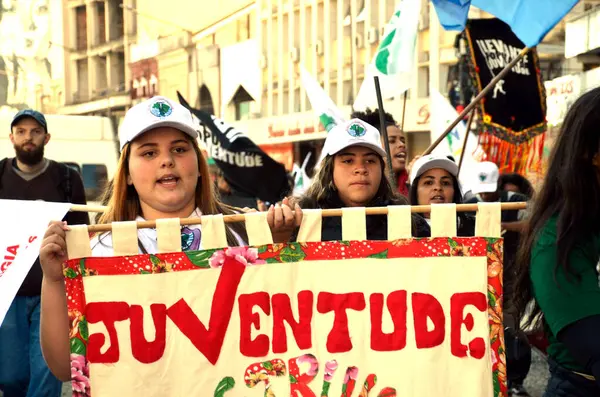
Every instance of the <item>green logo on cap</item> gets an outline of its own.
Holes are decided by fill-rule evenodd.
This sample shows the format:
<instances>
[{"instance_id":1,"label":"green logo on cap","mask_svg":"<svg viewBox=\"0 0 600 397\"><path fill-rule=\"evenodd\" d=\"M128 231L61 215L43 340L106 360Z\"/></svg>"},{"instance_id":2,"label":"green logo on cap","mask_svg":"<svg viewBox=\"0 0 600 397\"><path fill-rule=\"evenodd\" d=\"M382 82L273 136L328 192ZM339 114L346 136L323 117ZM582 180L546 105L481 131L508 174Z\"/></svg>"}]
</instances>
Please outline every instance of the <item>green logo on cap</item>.
<instances>
[{"instance_id":1,"label":"green logo on cap","mask_svg":"<svg viewBox=\"0 0 600 397\"><path fill-rule=\"evenodd\" d=\"M167 117L172 113L172 109L170 105L164 101L161 100L156 102L151 106L150 111L153 115L160 118Z\"/></svg>"},{"instance_id":2,"label":"green logo on cap","mask_svg":"<svg viewBox=\"0 0 600 397\"><path fill-rule=\"evenodd\" d=\"M348 133L352 136L356 138L364 136L366 133L366 128L361 125L357 123L354 123L350 125L348 129Z\"/></svg>"},{"instance_id":3,"label":"green logo on cap","mask_svg":"<svg viewBox=\"0 0 600 397\"><path fill-rule=\"evenodd\" d=\"M487 179L487 174L484 173L480 173L479 176L480 181L483 182Z\"/></svg>"}]
</instances>

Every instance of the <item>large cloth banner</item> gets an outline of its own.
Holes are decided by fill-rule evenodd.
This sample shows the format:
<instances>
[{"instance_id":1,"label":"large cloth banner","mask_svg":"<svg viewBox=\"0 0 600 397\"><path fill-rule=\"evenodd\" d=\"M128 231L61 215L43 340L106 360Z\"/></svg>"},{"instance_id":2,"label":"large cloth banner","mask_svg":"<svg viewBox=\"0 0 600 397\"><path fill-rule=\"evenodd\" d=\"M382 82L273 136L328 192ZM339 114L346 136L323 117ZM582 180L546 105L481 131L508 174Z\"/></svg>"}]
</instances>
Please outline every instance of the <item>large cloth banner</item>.
<instances>
[{"instance_id":1,"label":"large cloth banner","mask_svg":"<svg viewBox=\"0 0 600 397\"><path fill-rule=\"evenodd\" d=\"M539 63L536 49L531 49L511 70L504 78L499 81L477 106L477 121L479 125L477 129L481 135L480 143L489 156L489 160L497 163L502 171L522 173L529 168L541 167L541 155L543 148L543 139L546 128L546 102L544 86L539 71ZM526 47L515 35L507 24L498 19L475 19L468 22L466 32L469 48L469 67L476 95L487 85Z\"/></svg>"},{"instance_id":2,"label":"large cloth banner","mask_svg":"<svg viewBox=\"0 0 600 397\"><path fill-rule=\"evenodd\" d=\"M48 225L51 220L62 220L72 205L68 203L54 203L41 201L11 200L0 200L0 250L1 254L0 261L0 326L14 298L33 265L40 266L36 262L43 237Z\"/></svg>"},{"instance_id":3,"label":"large cloth banner","mask_svg":"<svg viewBox=\"0 0 600 397\"><path fill-rule=\"evenodd\" d=\"M64 268L68 299L73 392L78 396L295 396L416 396L498 397L506 395L506 363L503 342L502 311L502 238L437 238L387 241L311 242L107 258L71 259Z\"/></svg>"}]
</instances>

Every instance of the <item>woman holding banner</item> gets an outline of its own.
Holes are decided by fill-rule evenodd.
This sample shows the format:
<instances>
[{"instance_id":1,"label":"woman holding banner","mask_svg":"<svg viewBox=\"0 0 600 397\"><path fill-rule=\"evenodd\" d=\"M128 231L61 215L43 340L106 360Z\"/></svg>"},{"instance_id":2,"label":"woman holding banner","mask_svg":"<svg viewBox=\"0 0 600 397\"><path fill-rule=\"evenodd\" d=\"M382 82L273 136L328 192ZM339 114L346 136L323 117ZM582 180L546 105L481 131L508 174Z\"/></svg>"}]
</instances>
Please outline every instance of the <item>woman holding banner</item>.
<instances>
[{"instance_id":1,"label":"woman holding banner","mask_svg":"<svg viewBox=\"0 0 600 397\"><path fill-rule=\"evenodd\" d=\"M353 119L330 129L323 148L323 159L319 171L305 195L299 201L300 207L307 209L312 208L370 207L409 204L405 198L394 193L385 174L385 151L382 146L379 131L369 124L358 119ZM387 240L387 217L382 215L367 216L367 240ZM322 241L342 240L341 217L328 217L322 219ZM413 215L413 234L418 237L429 234L429 226L424 222Z\"/></svg>"},{"instance_id":2,"label":"woman holding banner","mask_svg":"<svg viewBox=\"0 0 600 397\"><path fill-rule=\"evenodd\" d=\"M549 162L549 168L522 240L518 263L515 303L518 309L520 318L529 317L528 325L537 325L541 319L549 344L547 349L550 366L550 377L544 397L570 396L583 397L600 395L600 211L600 111L600 87L583 94L572 106L566 116Z\"/></svg>"},{"instance_id":3,"label":"woman holding banner","mask_svg":"<svg viewBox=\"0 0 600 397\"><path fill-rule=\"evenodd\" d=\"M190 112L179 104L163 97L154 97L135 106L128 110L121 129L121 155L115 177L109 187L111 191L106 211L99 219L100 223L196 217L206 214L233 214L235 210L218 202L215 197L206 159L199 148L197 140L198 135ZM59 222L53 222L48 228L40 249L40 259L44 273L42 288L41 340L43 354L51 371L62 381L70 380L69 339L69 328L62 265L67 259L65 236L68 226ZM268 217L275 242L282 242L281 235L287 237L302 217L299 207L294 211L287 205L270 208ZM182 247L184 251L202 249L201 230L199 226L182 227ZM138 244L140 253L158 253L156 229L138 229ZM106 233L95 237L91 240L92 256L113 256L112 234ZM246 245L247 237L243 222L226 226L226 235L229 246Z\"/></svg>"},{"instance_id":4,"label":"woman holding banner","mask_svg":"<svg viewBox=\"0 0 600 397\"><path fill-rule=\"evenodd\" d=\"M411 171L411 185L409 195L409 200L412 205L424 205L449 203L462 204L462 199L461 188L457 178L458 172L458 167L455 162L445 156L433 155L427 155L416 160ZM458 236L473 236L475 231L475 219L464 212L459 212L457 216L457 232ZM429 223L429 214L424 214L421 218ZM429 234L425 236L429 238Z\"/></svg>"}]
</instances>

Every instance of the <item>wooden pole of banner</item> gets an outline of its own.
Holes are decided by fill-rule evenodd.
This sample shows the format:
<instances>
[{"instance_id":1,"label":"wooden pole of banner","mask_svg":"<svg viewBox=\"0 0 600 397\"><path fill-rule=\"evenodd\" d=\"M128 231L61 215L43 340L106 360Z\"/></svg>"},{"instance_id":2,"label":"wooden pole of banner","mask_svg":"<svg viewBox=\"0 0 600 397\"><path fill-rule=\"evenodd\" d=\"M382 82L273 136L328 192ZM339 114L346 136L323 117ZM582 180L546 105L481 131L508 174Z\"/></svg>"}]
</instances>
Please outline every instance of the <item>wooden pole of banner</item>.
<instances>
[{"instance_id":1,"label":"wooden pole of banner","mask_svg":"<svg viewBox=\"0 0 600 397\"><path fill-rule=\"evenodd\" d=\"M374 80L375 86L378 105L378 109L380 122L380 134L384 137L384 141L386 153L389 176L391 184L395 192L397 188L392 166L392 161L391 154L387 132L387 127L385 123L385 113L383 107L383 102L380 87L378 76L374 76Z\"/></svg>"},{"instance_id":2,"label":"wooden pole of banner","mask_svg":"<svg viewBox=\"0 0 600 397\"><path fill-rule=\"evenodd\" d=\"M489 82L487 86L483 88L473 101L467 105L461 113L446 129L423 153L423 155L430 154L439 144L469 112L475 108L475 107L487 94L530 50L530 47L525 47L516 57Z\"/></svg>"},{"instance_id":3,"label":"wooden pole of banner","mask_svg":"<svg viewBox=\"0 0 600 397\"><path fill-rule=\"evenodd\" d=\"M505 211L510 210L521 210L527 208L527 202L514 202L510 203L501 203L501 210ZM478 212L478 204L456 204L456 212ZM388 207L370 207L365 209L366 215L388 215ZM102 232L111 231L111 224L97 224L88 226L88 232ZM227 215L223 217L225 223L245 222L245 214L236 214L234 215ZM338 217L342 216L342 208L337 209L322 209L322 217ZM417 206L411 206L411 213L427 213L431 212L431 205L419 205ZM180 220L181 226L190 225L197 225L201 224L201 218L185 218ZM156 221L138 221L136 224L138 229L145 228L156 228Z\"/></svg>"},{"instance_id":4,"label":"wooden pole of banner","mask_svg":"<svg viewBox=\"0 0 600 397\"><path fill-rule=\"evenodd\" d=\"M469 134L474 117L475 113L475 109L473 109L470 114L467 123L463 145L460 158L458 165L458 171L459 175L463 162L465 156L465 152L467 147L467 143L469 136Z\"/></svg>"}]
</instances>

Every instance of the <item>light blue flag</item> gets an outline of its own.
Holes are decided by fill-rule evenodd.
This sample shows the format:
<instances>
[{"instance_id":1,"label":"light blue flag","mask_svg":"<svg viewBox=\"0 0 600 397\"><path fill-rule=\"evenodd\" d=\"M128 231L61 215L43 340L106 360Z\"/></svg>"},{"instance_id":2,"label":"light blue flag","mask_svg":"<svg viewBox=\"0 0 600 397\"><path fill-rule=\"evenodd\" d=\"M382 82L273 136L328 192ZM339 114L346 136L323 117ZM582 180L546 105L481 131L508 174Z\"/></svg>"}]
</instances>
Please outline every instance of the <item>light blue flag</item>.
<instances>
[{"instance_id":1,"label":"light blue flag","mask_svg":"<svg viewBox=\"0 0 600 397\"><path fill-rule=\"evenodd\" d=\"M448 30L464 30L466 23L470 4L489 13L508 24L517 37L528 47L535 47L553 27L571 10L578 0L470 0L432 0L442 26Z\"/></svg>"}]
</instances>

